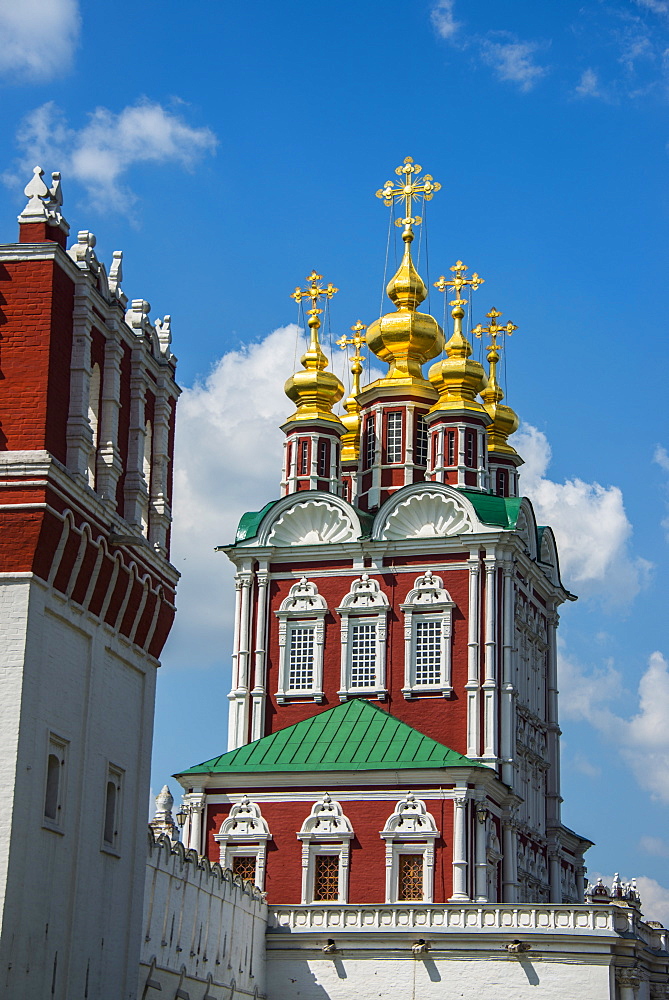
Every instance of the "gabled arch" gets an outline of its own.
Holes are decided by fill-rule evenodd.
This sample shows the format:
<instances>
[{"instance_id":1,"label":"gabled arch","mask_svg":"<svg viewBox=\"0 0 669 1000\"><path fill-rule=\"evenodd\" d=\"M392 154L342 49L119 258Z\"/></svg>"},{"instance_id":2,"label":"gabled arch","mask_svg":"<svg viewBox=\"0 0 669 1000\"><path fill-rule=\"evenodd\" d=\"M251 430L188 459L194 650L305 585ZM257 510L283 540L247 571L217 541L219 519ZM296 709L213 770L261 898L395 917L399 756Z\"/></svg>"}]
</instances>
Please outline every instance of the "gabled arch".
<instances>
[{"instance_id":1,"label":"gabled arch","mask_svg":"<svg viewBox=\"0 0 669 1000\"><path fill-rule=\"evenodd\" d=\"M340 497L315 491L305 491L299 494L291 494L274 505L262 521L256 537L249 541L248 545L273 545L283 547L350 542L358 540L362 532L359 518L354 508Z\"/></svg>"},{"instance_id":2,"label":"gabled arch","mask_svg":"<svg viewBox=\"0 0 669 1000\"><path fill-rule=\"evenodd\" d=\"M536 561L538 556L537 537L537 524L533 508L531 503L527 498L523 498L520 505L516 521L515 530L521 541L526 552L532 560Z\"/></svg>"},{"instance_id":3,"label":"gabled arch","mask_svg":"<svg viewBox=\"0 0 669 1000\"><path fill-rule=\"evenodd\" d=\"M480 521L471 502L457 490L439 483L417 483L398 490L384 503L375 517L372 536L376 540L395 540L439 537L494 530Z\"/></svg>"},{"instance_id":4,"label":"gabled arch","mask_svg":"<svg viewBox=\"0 0 669 1000\"><path fill-rule=\"evenodd\" d=\"M541 527L538 529L539 539L539 555L538 560L541 567L553 584L561 587L562 585L560 574L558 550L553 531L550 527Z\"/></svg>"}]
</instances>

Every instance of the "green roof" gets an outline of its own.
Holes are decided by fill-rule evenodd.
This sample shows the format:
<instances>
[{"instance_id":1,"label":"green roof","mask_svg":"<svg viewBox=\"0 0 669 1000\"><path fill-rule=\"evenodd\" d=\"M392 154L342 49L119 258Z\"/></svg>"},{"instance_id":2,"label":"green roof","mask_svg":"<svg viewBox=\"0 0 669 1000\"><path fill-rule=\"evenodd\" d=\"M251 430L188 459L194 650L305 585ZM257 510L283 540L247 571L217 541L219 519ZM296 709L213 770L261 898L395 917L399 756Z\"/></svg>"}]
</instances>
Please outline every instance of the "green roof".
<instances>
[{"instance_id":1,"label":"green roof","mask_svg":"<svg viewBox=\"0 0 669 1000\"><path fill-rule=\"evenodd\" d=\"M241 541L255 536L262 520L265 515L278 501L276 500L268 503L259 511L247 512L242 515L237 528L235 541Z\"/></svg>"},{"instance_id":2,"label":"green roof","mask_svg":"<svg viewBox=\"0 0 669 1000\"><path fill-rule=\"evenodd\" d=\"M187 770L182 775L210 773L260 773L330 771L363 771L485 766L452 750L392 716L386 711L363 699L352 699L247 745L221 755Z\"/></svg>"},{"instance_id":3,"label":"green roof","mask_svg":"<svg viewBox=\"0 0 669 1000\"><path fill-rule=\"evenodd\" d=\"M508 498L466 489L458 490L467 497L473 505L480 520L485 523L507 529L515 528L522 499L521 497Z\"/></svg>"}]
</instances>

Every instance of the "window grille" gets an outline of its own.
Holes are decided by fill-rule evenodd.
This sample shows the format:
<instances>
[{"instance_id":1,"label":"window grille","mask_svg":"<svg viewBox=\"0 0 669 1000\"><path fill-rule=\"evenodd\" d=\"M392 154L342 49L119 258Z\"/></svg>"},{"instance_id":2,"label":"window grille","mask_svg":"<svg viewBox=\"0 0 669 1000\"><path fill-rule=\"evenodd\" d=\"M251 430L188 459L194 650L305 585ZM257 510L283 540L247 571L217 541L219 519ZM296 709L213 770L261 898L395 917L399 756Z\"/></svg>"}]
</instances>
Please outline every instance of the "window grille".
<instances>
[{"instance_id":1,"label":"window grille","mask_svg":"<svg viewBox=\"0 0 669 1000\"><path fill-rule=\"evenodd\" d=\"M423 619L417 618L415 622L415 685L437 685L441 683L441 621L436 619Z\"/></svg>"},{"instance_id":2,"label":"window grille","mask_svg":"<svg viewBox=\"0 0 669 1000\"><path fill-rule=\"evenodd\" d=\"M377 627L375 623L352 624L351 631L351 641L350 682L351 688L370 688L376 685L376 659Z\"/></svg>"},{"instance_id":3,"label":"window grille","mask_svg":"<svg viewBox=\"0 0 669 1000\"><path fill-rule=\"evenodd\" d=\"M303 476L308 474L308 440L304 440L300 442L299 463L299 475Z\"/></svg>"},{"instance_id":4,"label":"window grille","mask_svg":"<svg viewBox=\"0 0 669 1000\"><path fill-rule=\"evenodd\" d=\"M314 872L314 901L337 901L339 897L339 863L340 859L338 854L316 854L314 859L315 863Z\"/></svg>"},{"instance_id":5,"label":"window grille","mask_svg":"<svg viewBox=\"0 0 669 1000\"><path fill-rule=\"evenodd\" d=\"M386 447L386 461L389 463L398 463L402 461L402 411L394 411L387 414Z\"/></svg>"},{"instance_id":6,"label":"window grille","mask_svg":"<svg viewBox=\"0 0 669 1000\"><path fill-rule=\"evenodd\" d=\"M244 880L255 882L256 870L256 856L233 856L232 863L232 868L233 874L238 875Z\"/></svg>"},{"instance_id":7,"label":"window grille","mask_svg":"<svg viewBox=\"0 0 669 1000\"><path fill-rule=\"evenodd\" d=\"M419 415L417 418L416 433L416 447L415 458L416 464L423 467L427 465L428 445L428 432L427 425L423 416Z\"/></svg>"},{"instance_id":8,"label":"window grille","mask_svg":"<svg viewBox=\"0 0 669 1000\"><path fill-rule=\"evenodd\" d=\"M290 635L288 685L288 691L312 690L314 682L314 664L315 626L291 627Z\"/></svg>"},{"instance_id":9,"label":"window grille","mask_svg":"<svg viewBox=\"0 0 669 1000\"><path fill-rule=\"evenodd\" d=\"M399 859L398 901L410 901L423 900L423 854L400 854Z\"/></svg>"},{"instance_id":10,"label":"window grille","mask_svg":"<svg viewBox=\"0 0 669 1000\"><path fill-rule=\"evenodd\" d=\"M453 430L447 430L447 465L451 466L455 465L456 441L456 432Z\"/></svg>"},{"instance_id":11,"label":"window grille","mask_svg":"<svg viewBox=\"0 0 669 1000\"><path fill-rule=\"evenodd\" d=\"M322 440L319 442L318 457L318 476L321 478L327 478L329 474L329 442Z\"/></svg>"},{"instance_id":12,"label":"window grille","mask_svg":"<svg viewBox=\"0 0 669 1000\"><path fill-rule=\"evenodd\" d=\"M374 465L376 454L376 441L374 423L374 416L367 417L365 429L365 467L370 468Z\"/></svg>"},{"instance_id":13,"label":"window grille","mask_svg":"<svg viewBox=\"0 0 669 1000\"><path fill-rule=\"evenodd\" d=\"M466 465L471 468L475 468L477 461L476 434L474 431L467 431L465 444L466 446Z\"/></svg>"}]
</instances>

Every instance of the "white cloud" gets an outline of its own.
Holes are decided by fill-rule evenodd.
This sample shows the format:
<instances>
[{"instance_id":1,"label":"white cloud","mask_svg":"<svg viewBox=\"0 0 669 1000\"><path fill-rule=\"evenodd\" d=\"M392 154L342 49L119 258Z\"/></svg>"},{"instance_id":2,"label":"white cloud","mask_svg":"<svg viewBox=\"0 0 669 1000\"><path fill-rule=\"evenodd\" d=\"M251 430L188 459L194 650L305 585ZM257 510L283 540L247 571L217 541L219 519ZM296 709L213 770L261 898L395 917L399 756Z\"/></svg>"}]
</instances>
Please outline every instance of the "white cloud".
<instances>
[{"instance_id":1,"label":"white cloud","mask_svg":"<svg viewBox=\"0 0 669 1000\"><path fill-rule=\"evenodd\" d=\"M583 597L594 597L609 605L628 605L646 582L651 566L648 561L633 555L630 549L632 527L626 515L621 490L615 486L604 487L597 483L587 483L577 478L560 484L547 478L546 473L551 457L551 450L545 434L530 425L524 423L513 442L525 459L525 466L521 468L521 491L532 500L539 523L552 526L557 539L561 570L565 583Z\"/></svg>"},{"instance_id":2,"label":"white cloud","mask_svg":"<svg viewBox=\"0 0 669 1000\"><path fill-rule=\"evenodd\" d=\"M660 652L653 652L639 682L635 714L624 719L612 710L609 704L624 694L621 675L610 660L601 666L588 670L566 653L562 643L559 650L559 685L561 693L561 713L564 717L586 721L614 744L634 775L640 787L649 792L654 800L669 804L669 727L665 724L669 714L669 665Z\"/></svg>"},{"instance_id":3,"label":"white cloud","mask_svg":"<svg viewBox=\"0 0 669 1000\"><path fill-rule=\"evenodd\" d=\"M440 0L433 7L430 13L430 17L434 28L438 36L443 39L450 40L455 36L461 26L456 20L454 14L455 0Z\"/></svg>"},{"instance_id":4,"label":"white cloud","mask_svg":"<svg viewBox=\"0 0 669 1000\"><path fill-rule=\"evenodd\" d=\"M69 69L79 36L81 19L77 0L0 0L0 74L18 81L40 81L59 76Z\"/></svg>"},{"instance_id":5,"label":"white cloud","mask_svg":"<svg viewBox=\"0 0 669 1000\"><path fill-rule=\"evenodd\" d=\"M641 836L639 843L639 848L646 853L658 857L669 858L669 843L658 837L648 836Z\"/></svg>"},{"instance_id":6,"label":"white cloud","mask_svg":"<svg viewBox=\"0 0 669 1000\"><path fill-rule=\"evenodd\" d=\"M669 14L669 4L664 0L635 0L637 5L648 10L653 13L660 15L665 15Z\"/></svg>"},{"instance_id":7,"label":"white cloud","mask_svg":"<svg viewBox=\"0 0 669 1000\"><path fill-rule=\"evenodd\" d=\"M84 185L93 203L102 207L128 211L136 198L123 184L124 176L131 167L141 163L167 164L174 163L189 169L204 154L213 152L218 141L210 128L190 126L181 115L157 103L142 99L116 113L104 107L94 109L84 126L78 129L70 127L62 111L52 102L45 103L26 116L17 132L17 142L21 152L20 167L27 179L35 163L51 164L63 174L65 181L72 177ZM7 182L16 184L16 171L4 177Z\"/></svg>"},{"instance_id":8,"label":"white cloud","mask_svg":"<svg viewBox=\"0 0 669 1000\"><path fill-rule=\"evenodd\" d=\"M582 73L579 83L575 89L575 94L580 97L599 97L603 96L600 87L598 75L593 69L589 68Z\"/></svg>"},{"instance_id":9,"label":"white cloud","mask_svg":"<svg viewBox=\"0 0 669 1000\"><path fill-rule=\"evenodd\" d=\"M664 471L669 472L669 454L664 446L657 445L654 453L653 462L660 466ZM667 541L669 541L669 499L666 503L667 511L667 515L660 522L663 529L664 529ZM667 487L664 488L666 492Z\"/></svg>"},{"instance_id":10,"label":"white cloud","mask_svg":"<svg viewBox=\"0 0 669 1000\"><path fill-rule=\"evenodd\" d=\"M541 46L535 42L521 41L505 33L506 40L495 41L490 38L484 39L481 44L481 55L483 60L491 66L500 80L517 84L522 93L529 92L548 72L548 67L542 66L535 61L535 57Z\"/></svg>"}]
</instances>

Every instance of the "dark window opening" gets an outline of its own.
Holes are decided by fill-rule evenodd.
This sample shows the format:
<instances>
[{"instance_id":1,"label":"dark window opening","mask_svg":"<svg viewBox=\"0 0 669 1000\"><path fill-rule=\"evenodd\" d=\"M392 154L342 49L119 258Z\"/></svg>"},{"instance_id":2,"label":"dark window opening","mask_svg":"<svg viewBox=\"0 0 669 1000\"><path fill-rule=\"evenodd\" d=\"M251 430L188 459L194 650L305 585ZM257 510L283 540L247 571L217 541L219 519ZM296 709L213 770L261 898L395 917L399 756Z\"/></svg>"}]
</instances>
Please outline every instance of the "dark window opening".
<instances>
[{"instance_id":1,"label":"dark window opening","mask_svg":"<svg viewBox=\"0 0 669 1000\"><path fill-rule=\"evenodd\" d=\"M465 444L465 461L468 468L475 468L477 464L477 437L476 432L469 430L466 431Z\"/></svg>"},{"instance_id":2,"label":"dark window opening","mask_svg":"<svg viewBox=\"0 0 669 1000\"><path fill-rule=\"evenodd\" d=\"M324 439L319 440L318 455L318 476L321 478L329 478L329 463L330 443Z\"/></svg>"},{"instance_id":3,"label":"dark window opening","mask_svg":"<svg viewBox=\"0 0 669 1000\"><path fill-rule=\"evenodd\" d=\"M387 414L386 433L386 461L389 463L398 463L402 461L402 411L394 411Z\"/></svg>"},{"instance_id":4,"label":"dark window opening","mask_svg":"<svg viewBox=\"0 0 669 1000\"><path fill-rule=\"evenodd\" d=\"M305 476L308 474L308 463L309 443L306 439L300 442L298 475Z\"/></svg>"},{"instance_id":5,"label":"dark window opening","mask_svg":"<svg viewBox=\"0 0 669 1000\"><path fill-rule=\"evenodd\" d=\"M456 463L455 459L456 455L456 430L448 430L446 434L447 448L447 466L454 466Z\"/></svg>"},{"instance_id":6,"label":"dark window opening","mask_svg":"<svg viewBox=\"0 0 669 1000\"><path fill-rule=\"evenodd\" d=\"M416 439L415 460L417 465L425 467L427 465L428 445L428 430L427 425L423 416L419 415L417 418L416 431Z\"/></svg>"},{"instance_id":7,"label":"dark window opening","mask_svg":"<svg viewBox=\"0 0 669 1000\"><path fill-rule=\"evenodd\" d=\"M44 810L44 816L51 820L56 820L58 816L59 803L60 773L61 763L57 755L52 753L48 755L47 768L47 775Z\"/></svg>"},{"instance_id":8,"label":"dark window opening","mask_svg":"<svg viewBox=\"0 0 669 1000\"><path fill-rule=\"evenodd\" d=\"M105 805L104 826L103 838L105 843L109 845L113 845L115 840L116 810L117 790L115 782L111 779L107 781Z\"/></svg>"}]
</instances>

